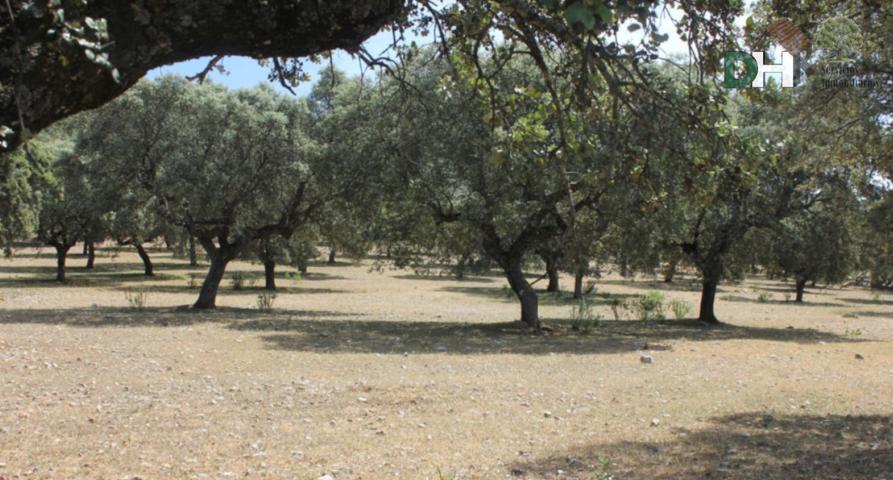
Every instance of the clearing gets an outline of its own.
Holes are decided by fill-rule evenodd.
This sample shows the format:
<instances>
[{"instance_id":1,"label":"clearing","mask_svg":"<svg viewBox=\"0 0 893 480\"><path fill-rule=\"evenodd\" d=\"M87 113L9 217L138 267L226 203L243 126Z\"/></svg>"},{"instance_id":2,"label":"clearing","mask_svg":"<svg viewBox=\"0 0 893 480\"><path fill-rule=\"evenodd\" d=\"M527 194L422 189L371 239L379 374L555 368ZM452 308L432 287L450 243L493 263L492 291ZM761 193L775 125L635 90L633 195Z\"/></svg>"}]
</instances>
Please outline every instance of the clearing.
<instances>
[{"instance_id":1,"label":"clearing","mask_svg":"<svg viewBox=\"0 0 893 480\"><path fill-rule=\"evenodd\" d=\"M257 310L263 268L242 261L230 264L214 313L200 313L181 308L194 302L205 267L192 268L161 250L152 251L157 277L144 279L139 258L129 250L101 250L94 271L84 271L81 255L70 255L68 285L55 284L52 250L21 250L13 260L0 260L0 478L111 479L213 478L380 479L406 478L751 479L893 479L893 297L855 288L810 288L803 306L784 301L791 286L757 277L720 287L716 312L727 325L709 329L691 321L645 322L615 317L599 298L636 296L652 290L697 305L698 283L688 275L669 285L643 276L634 281L610 275L597 281L596 310L604 319L586 335L570 329L570 294L540 296L542 317L555 332L534 337L510 322L520 314L517 302L505 294L505 280L496 274L459 280L404 270L374 270L372 260L334 265L312 264L308 276L298 281L280 268L274 311ZM130 307L125 292L145 293L145 309ZM233 290L230 275L239 270L249 279L242 290ZM646 348L654 361L649 365L639 360ZM573 279L561 277L566 290Z\"/></svg>"}]
</instances>

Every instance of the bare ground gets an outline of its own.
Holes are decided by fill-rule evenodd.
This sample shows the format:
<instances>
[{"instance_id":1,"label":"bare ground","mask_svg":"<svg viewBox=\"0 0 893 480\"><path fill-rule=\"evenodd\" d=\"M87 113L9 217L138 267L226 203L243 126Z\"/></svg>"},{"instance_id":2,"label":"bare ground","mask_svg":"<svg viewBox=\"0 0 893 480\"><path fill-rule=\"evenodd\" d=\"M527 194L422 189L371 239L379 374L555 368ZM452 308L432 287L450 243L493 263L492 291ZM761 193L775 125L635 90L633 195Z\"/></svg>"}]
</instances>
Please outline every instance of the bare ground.
<instances>
[{"instance_id":1,"label":"bare ground","mask_svg":"<svg viewBox=\"0 0 893 480\"><path fill-rule=\"evenodd\" d=\"M0 478L107 479L211 478L382 479L400 478L761 479L893 479L893 297L853 288L811 288L802 307L784 301L789 285L758 279L722 287L716 311L726 326L707 329L691 321L616 321L607 306L596 307L605 320L585 336L569 329L571 300L543 294L541 312L554 333L533 337L510 321L519 316L516 302L506 296L499 276L478 276L462 281L404 271L372 271L370 262L311 266L311 274L298 281L281 272L274 311L262 312L255 307L261 281L235 292L226 278L216 312L200 313L181 308L193 302L197 291L187 278L204 272L155 251L158 277L144 280L137 256L128 251L103 251L93 272L84 271L81 256L72 255L69 285L52 283L53 259L47 249L0 261ZM654 289L696 305L697 287L687 277L669 285L644 278L632 282L611 276L598 281L598 295L634 296ZM146 309L131 309L124 295L129 288L146 292ZM237 263L229 269L259 277L259 265ZM639 362L647 343L655 363ZM754 286L770 296L762 303Z\"/></svg>"}]
</instances>

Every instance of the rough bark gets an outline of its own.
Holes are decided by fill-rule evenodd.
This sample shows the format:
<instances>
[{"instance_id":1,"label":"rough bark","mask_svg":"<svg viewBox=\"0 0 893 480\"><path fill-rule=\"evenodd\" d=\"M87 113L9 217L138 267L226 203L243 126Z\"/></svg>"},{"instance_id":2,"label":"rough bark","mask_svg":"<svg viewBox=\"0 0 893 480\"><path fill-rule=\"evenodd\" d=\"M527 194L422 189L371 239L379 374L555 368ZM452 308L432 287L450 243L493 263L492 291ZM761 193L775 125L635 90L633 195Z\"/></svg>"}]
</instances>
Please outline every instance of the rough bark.
<instances>
[{"instance_id":1,"label":"rough bark","mask_svg":"<svg viewBox=\"0 0 893 480\"><path fill-rule=\"evenodd\" d=\"M699 315L698 319L702 322L709 324L720 324L714 312L714 308L716 293L718 285L718 280L705 278L702 283L702 293L700 303Z\"/></svg>"},{"instance_id":2,"label":"rough bark","mask_svg":"<svg viewBox=\"0 0 893 480\"><path fill-rule=\"evenodd\" d=\"M154 268L150 258L148 254L143 246L140 242L134 242L135 247L144 265L144 276L154 276Z\"/></svg>"},{"instance_id":3,"label":"rough bark","mask_svg":"<svg viewBox=\"0 0 893 480\"><path fill-rule=\"evenodd\" d=\"M266 260L268 261L264 261L265 283L265 290L276 290L275 279L275 262L271 260Z\"/></svg>"},{"instance_id":4,"label":"rough bark","mask_svg":"<svg viewBox=\"0 0 893 480\"><path fill-rule=\"evenodd\" d=\"M54 246L56 250L57 258L57 269L56 280L60 282L66 282L66 262L67 254L72 245L56 244L52 246Z\"/></svg>"},{"instance_id":5,"label":"rough bark","mask_svg":"<svg viewBox=\"0 0 893 480\"><path fill-rule=\"evenodd\" d=\"M225 243L219 246L215 245L211 238L200 238L198 239L207 253L210 260L209 269L201 288L198 299L192 307L196 309L212 309L216 307L216 297L228 263L236 257L243 244L235 243Z\"/></svg>"},{"instance_id":6,"label":"rough bark","mask_svg":"<svg viewBox=\"0 0 893 480\"><path fill-rule=\"evenodd\" d=\"M95 261L95 243L91 241L86 243L87 249L87 258L86 269L93 269Z\"/></svg>"},{"instance_id":7,"label":"rough bark","mask_svg":"<svg viewBox=\"0 0 893 480\"><path fill-rule=\"evenodd\" d=\"M258 58L304 56L336 48L353 49L399 15L406 3L402 0L333 0L322 2L315 0L93 0L80 4L64 1L65 21L82 23L87 17L107 20L109 41L103 50L120 75L116 82L110 70L88 59L81 46L60 40L59 28L45 2L10 0L13 12L4 11L0 21L0 57L7 60L0 63L0 124L11 127L14 133L6 138L10 149L22 141L20 115L28 131L36 133L53 123L77 112L97 107L120 95L153 68L202 56L237 55Z\"/></svg>"},{"instance_id":8,"label":"rough bark","mask_svg":"<svg viewBox=\"0 0 893 480\"><path fill-rule=\"evenodd\" d=\"M198 299L192 307L196 309L212 309L216 307L216 298L219 287L224 275L228 260L220 254L212 254L210 257L210 264L209 269L201 288Z\"/></svg>"},{"instance_id":9,"label":"rough bark","mask_svg":"<svg viewBox=\"0 0 893 480\"><path fill-rule=\"evenodd\" d=\"M509 259L504 268L505 274L511 288L521 303L521 321L536 331L540 331L541 327L540 321L538 315L538 298L536 293L525 277L521 267L521 257Z\"/></svg>"},{"instance_id":10,"label":"rough bark","mask_svg":"<svg viewBox=\"0 0 893 480\"><path fill-rule=\"evenodd\" d=\"M795 303L803 303L803 297L805 289L807 283L807 279L803 278L796 278L796 296Z\"/></svg>"}]
</instances>

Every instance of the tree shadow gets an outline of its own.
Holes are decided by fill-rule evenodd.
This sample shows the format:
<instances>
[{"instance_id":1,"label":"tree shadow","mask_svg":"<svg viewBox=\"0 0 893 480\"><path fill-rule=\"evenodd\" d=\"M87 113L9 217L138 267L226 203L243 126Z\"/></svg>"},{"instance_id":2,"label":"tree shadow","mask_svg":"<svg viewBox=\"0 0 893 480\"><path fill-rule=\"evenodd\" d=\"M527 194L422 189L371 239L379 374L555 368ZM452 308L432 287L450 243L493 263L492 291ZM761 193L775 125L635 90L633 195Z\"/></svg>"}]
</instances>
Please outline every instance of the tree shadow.
<instances>
[{"instance_id":1,"label":"tree shadow","mask_svg":"<svg viewBox=\"0 0 893 480\"><path fill-rule=\"evenodd\" d=\"M392 278L407 280L439 281L463 282L492 283L498 281L491 277L477 275L471 276L465 276L460 278L450 275L439 275L433 274L429 275L419 274L404 274L400 275L397 275Z\"/></svg>"},{"instance_id":2,"label":"tree shadow","mask_svg":"<svg viewBox=\"0 0 893 480\"><path fill-rule=\"evenodd\" d=\"M668 283L661 280L646 280L620 279L612 279L596 280L596 288L599 284L610 285L624 286L641 290L678 291L683 291L700 292L702 289L701 281L696 278L678 278Z\"/></svg>"},{"instance_id":3,"label":"tree shadow","mask_svg":"<svg viewBox=\"0 0 893 480\"><path fill-rule=\"evenodd\" d=\"M258 325L275 327L295 317L303 319L314 318L336 318L347 315L337 312L324 311L280 310L262 311L254 309L219 307L213 310L197 310L185 306L135 309L131 308L114 308L40 309L0 310L0 324L33 324L64 325L76 327L142 327L149 326L164 327L211 323Z\"/></svg>"},{"instance_id":4,"label":"tree shadow","mask_svg":"<svg viewBox=\"0 0 893 480\"><path fill-rule=\"evenodd\" d=\"M140 271L124 271L118 272L112 271L100 272L95 270L91 271L77 272L70 270L66 271L66 282L59 282L55 280L55 269L53 273L42 276L35 276L12 278L0 278L0 288L78 288L91 287L106 288L122 286L129 283L131 287L138 287L140 283L175 280L183 277L172 273L162 273L156 272L154 276L147 277Z\"/></svg>"},{"instance_id":5,"label":"tree shadow","mask_svg":"<svg viewBox=\"0 0 893 480\"><path fill-rule=\"evenodd\" d=\"M858 340L812 329L785 329L738 326L725 324L713 328L696 321L602 321L586 335L572 330L570 320L560 319L547 322L551 332L545 335L532 335L529 329L519 322L503 323L464 323L425 321L392 321L344 319L333 321L292 317L287 324L277 323L273 325L261 322L234 323L229 327L237 329L286 332L261 337L274 349L321 353L364 353L401 354L405 352L469 355L480 354L519 354L542 355L553 353L588 354L608 354L641 351L649 343L671 342L675 340L700 341L714 341L744 339L755 339L808 344L822 342L858 342Z\"/></svg>"},{"instance_id":6,"label":"tree shadow","mask_svg":"<svg viewBox=\"0 0 893 480\"><path fill-rule=\"evenodd\" d=\"M762 300L755 298L751 298L739 295L724 295L718 298L719 301L756 303L780 305L786 305L798 307L838 307L845 306L840 303L828 302L812 302L808 300L808 296L803 297L805 298L804 303L796 303L792 301L769 299Z\"/></svg>"},{"instance_id":7,"label":"tree shadow","mask_svg":"<svg viewBox=\"0 0 893 480\"><path fill-rule=\"evenodd\" d=\"M322 294L347 293L347 290L328 288L321 288L298 286L279 286L274 290L266 290L262 282L256 282L253 284L236 289L229 285L221 285L217 295L224 296L255 296L264 292L276 293L277 295L292 294ZM123 291L137 289L149 293L188 294L198 294L201 284L201 279L197 279L194 285L151 284L140 286L128 285L120 286L116 289Z\"/></svg>"},{"instance_id":8,"label":"tree shadow","mask_svg":"<svg viewBox=\"0 0 893 480\"><path fill-rule=\"evenodd\" d=\"M893 319L893 312L887 312L865 311L858 311L856 312L852 312L847 315L856 315L850 318L867 317L884 318L889 319Z\"/></svg>"},{"instance_id":9,"label":"tree shadow","mask_svg":"<svg viewBox=\"0 0 893 480\"><path fill-rule=\"evenodd\" d=\"M676 440L661 442L626 442L584 445L569 451L557 452L542 458L522 459L508 466L518 478L552 479L557 478L599 479L612 478L633 480L658 479L691 480L713 479L734 480L816 480L820 479L873 480L888 478L893 469L893 417L884 415L856 416L771 415L753 412L713 418L708 429L696 431L675 428Z\"/></svg>"},{"instance_id":10,"label":"tree shadow","mask_svg":"<svg viewBox=\"0 0 893 480\"><path fill-rule=\"evenodd\" d=\"M877 305L881 306L886 305L893 305L893 300L875 299L865 299L848 297L841 299L845 302L853 304L866 305Z\"/></svg>"},{"instance_id":11,"label":"tree shadow","mask_svg":"<svg viewBox=\"0 0 893 480\"><path fill-rule=\"evenodd\" d=\"M453 286L443 287L438 290L459 293L482 297L489 299L513 303L518 302L517 298L513 292L506 284L501 287L465 286ZM547 292L543 290L537 290L540 305L563 306L569 306L578 304L580 300L573 298L573 293L564 291L554 292ZM625 293L614 293L597 292L587 295L587 298L599 300L616 299L625 299L637 297L640 295Z\"/></svg>"}]
</instances>

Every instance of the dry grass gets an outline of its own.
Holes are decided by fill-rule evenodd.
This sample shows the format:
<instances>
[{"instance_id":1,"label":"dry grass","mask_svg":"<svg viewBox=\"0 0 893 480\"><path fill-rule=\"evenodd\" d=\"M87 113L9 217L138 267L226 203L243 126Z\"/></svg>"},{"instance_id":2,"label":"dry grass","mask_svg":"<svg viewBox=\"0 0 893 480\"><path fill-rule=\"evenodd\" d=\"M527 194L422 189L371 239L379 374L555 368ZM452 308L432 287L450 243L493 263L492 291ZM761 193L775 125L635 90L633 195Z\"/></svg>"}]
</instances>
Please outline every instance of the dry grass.
<instances>
[{"instance_id":1,"label":"dry grass","mask_svg":"<svg viewBox=\"0 0 893 480\"><path fill-rule=\"evenodd\" d=\"M262 279L235 292L227 275L216 313L197 313L180 307L192 303L198 288L189 286L188 275L203 273L156 251L158 278L143 279L137 256L126 251L114 258L103 252L93 273L82 270L79 256L72 256L69 285L52 283L53 259L45 249L0 262L0 478L297 478L376 479L407 478L750 479L890 479L893 465L893 296L874 297L861 289L809 289L803 307L784 302L785 284L760 280L722 287L717 312L728 325L710 330L690 321L614 321L610 309L595 301L604 320L586 336L569 330L571 300L543 295L542 314L555 333L533 337L509 321L518 316L517 305L503 294L499 276L478 276L465 281L411 275L404 271L372 272L367 264L311 265L311 274L298 282L282 273L273 311L256 309ZM609 277L598 282L599 295L633 296L659 288L669 298L696 303L698 292L683 280L670 286L645 279L630 281ZM145 291L145 309L130 309L124 291ZM646 343L667 345L651 352L654 364L641 364L638 354ZM261 267L239 262L229 270L259 278ZM754 284L771 297L760 303Z\"/></svg>"}]
</instances>

